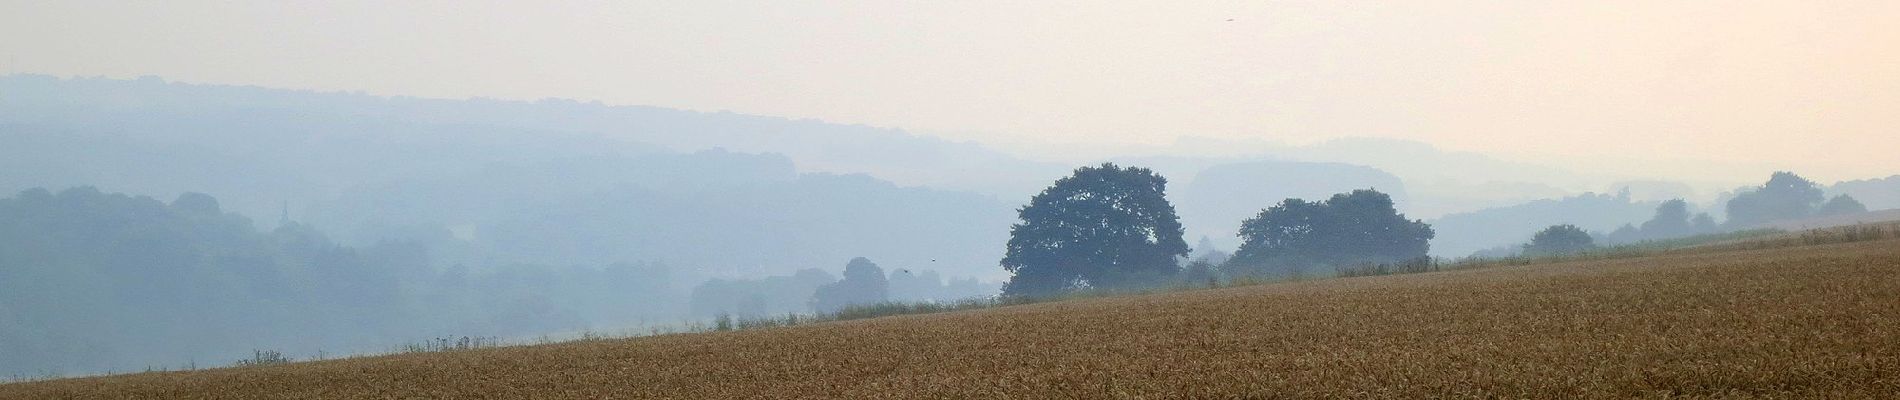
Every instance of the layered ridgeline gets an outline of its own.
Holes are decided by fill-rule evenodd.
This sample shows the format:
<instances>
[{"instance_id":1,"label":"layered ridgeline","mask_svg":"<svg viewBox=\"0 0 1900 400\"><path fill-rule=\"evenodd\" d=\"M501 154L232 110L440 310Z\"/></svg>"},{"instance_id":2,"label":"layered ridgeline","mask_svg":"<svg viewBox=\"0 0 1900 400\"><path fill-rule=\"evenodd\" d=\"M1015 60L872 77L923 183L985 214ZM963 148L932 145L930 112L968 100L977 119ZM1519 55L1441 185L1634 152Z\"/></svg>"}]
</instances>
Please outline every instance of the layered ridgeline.
<instances>
[{"instance_id":1,"label":"layered ridgeline","mask_svg":"<svg viewBox=\"0 0 1900 400\"><path fill-rule=\"evenodd\" d=\"M187 191L215 194L227 209L273 222L282 217L317 228L345 245L365 246L396 239L429 242L439 268L461 263L475 269L520 261L559 264L657 261L713 276L787 274L803 268L834 267L858 255L897 267L935 269L952 276L1001 276L996 268L1012 205L987 194L901 185L882 178L812 171L849 170L840 160L954 160L926 165L944 176L969 177L951 167L963 161L1010 167L1015 161L985 161L997 154L925 138L882 129L760 117L559 102L450 101L168 83L154 79L129 81L18 76L0 82L0 192L84 186L167 199Z\"/></svg>"},{"instance_id":2,"label":"layered ridgeline","mask_svg":"<svg viewBox=\"0 0 1900 400\"><path fill-rule=\"evenodd\" d=\"M404 175L453 171L490 162L518 162L548 157L627 152L630 148L688 153L718 148L741 153L776 153L798 161L801 172L869 173L900 184L985 193L1031 193L1043 181L1067 171L1066 165L1025 161L969 142L953 142L896 129L720 112L700 112L644 106L615 106L556 99L527 102L478 99L452 100L168 82L154 77L126 80L15 75L0 78L0 123L90 139L101 150L163 155L173 151L199 156L200 162L180 167L217 167L232 162L261 162L280 175L273 180L245 182L314 186L310 190L331 190L366 171ZM109 152L96 159L73 160L121 163L156 160ZM213 192L235 197L245 186L205 188ZM344 168L336 171L312 172L309 167ZM189 171L173 171L180 178L193 177ZM346 150L338 155L322 150Z\"/></svg>"},{"instance_id":3,"label":"layered ridgeline","mask_svg":"<svg viewBox=\"0 0 1900 400\"><path fill-rule=\"evenodd\" d=\"M318 349L341 353L447 335L508 336L728 315L751 317L813 311L818 304L875 292L890 300L942 300L993 293L1009 271L1000 267L1016 207L1067 169L894 130L750 116L565 102L451 101L121 80L0 77L0 190L19 194L6 225L15 230L0 267L15 298L0 306L0 327L19 356L4 357L10 372L86 373L203 361L218 365L255 346L307 356ZM1568 195L1548 186L1471 178L1480 184L1429 181L1499 163L1416 147L1363 161L1386 169L1316 159L1355 146L1391 145L1346 141L1299 148L1314 155L1136 157L1176 189L1160 195L1179 205L1180 229L1192 249L1172 248L1165 254L1207 261L1246 252L1243 221L1288 198L1322 199L1363 189L1378 189L1384 213L1425 219L1433 232L1403 246L1442 257L1462 257L1482 249L1514 250L1550 225L1575 225L1606 244L1750 227L1826 215L1851 223L1860 210L1886 208L1900 179L1855 181L1827 187L1788 174L1699 205L1654 195ZM202 304L145 304L132 293L188 292L197 287L140 281L144 252L189 271L180 282L207 282L218 290ZM1494 186L1519 195L1558 191L1548 199L1432 218L1407 213L1412 204L1461 199L1445 191L1479 194ZM108 319L64 318L66 307L108 308L123 301L162 336L112 336L123 330ZM168 226L214 220L219 236L192 236L203 228L138 229L135 245L85 241L140 226ZM839 290L864 286L842 267L857 256L876 261L888 290ZM1314 256L1295 250L1282 256L1314 259L1305 271L1332 271L1340 263L1387 261ZM87 222L88 215L49 213L33 204L54 204L143 222ZM33 235L61 224L99 229L57 244ZM255 300L240 294L278 292L338 298ZM253 323L259 330L236 337L198 331ZM1457 168L1428 173L1400 159L1427 159ZM159 337L218 346L154 349ZM304 251L257 247L274 239L306 244ZM282 281L255 271L301 271ZM463 297L447 281L478 285ZM350 312L347 304L375 304L376 312ZM1317 241L1300 249L1332 249L1336 243ZM239 223L232 211L260 219ZM147 241L177 248L140 248Z\"/></svg>"},{"instance_id":4,"label":"layered ridgeline","mask_svg":"<svg viewBox=\"0 0 1900 400\"><path fill-rule=\"evenodd\" d=\"M478 267L505 262L586 262L659 261L713 270L709 275L784 275L861 255L899 268L929 268L956 275L1001 279L997 263L1011 210L1071 166L1019 159L972 143L952 142L897 130L817 121L563 101L444 100L173 83L154 78L131 80L0 76L0 163L0 193L90 185L165 199L187 191L216 194L226 208L249 215L289 218L319 228L343 244L370 245L383 240L430 240L442 267L458 262ZM1562 170L1505 162L1476 154L1439 151L1425 144L1380 139L1345 139L1303 146L1185 140L1172 146L1178 157L1117 157L1126 165L1148 166L1173 180L1188 241L1202 239L1230 251L1239 244L1236 221L1284 198L1317 198L1368 187L1393 195L1404 213L1433 222L1437 235L1431 253L1448 258L1520 243L1545 226L1567 223L1605 234L1646 220L1663 199L1692 196L1685 187L1630 196L1569 193L1590 180ZM1824 188L1828 195L1851 194L1871 210L1900 207L1900 178L1849 181ZM1727 196L1689 207L1722 220Z\"/></svg>"},{"instance_id":5,"label":"layered ridgeline","mask_svg":"<svg viewBox=\"0 0 1900 400\"><path fill-rule=\"evenodd\" d=\"M834 195L880 205L902 196L944 198L944 204L911 204L903 207L962 220L1007 221L1008 210L1075 166L1102 160L1028 161L971 143L953 142L891 129L780 118L564 101L445 100L174 83L154 78L130 80L14 76L0 78L0 162L0 193L87 185L166 198L189 191L215 194L232 210L255 216L278 216L286 207L293 220L320 227L346 244L372 244L379 239L449 233L476 242L519 225L523 211L591 218L597 210L568 210L562 206L615 200L636 201L624 209L661 209L636 202L752 199L743 206L826 207L778 195L786 191L844 190ZM1426 218L1570 195L1564 188L1588 187L1588 179L1560 170L1502 161L1476 154L1441 151L1423 143L1375 139L1344 139L1301 146L1187 140L1150 151L1172 156L1114 157L1123 164L1148 166L1176 181L1178 203L1191 241L1204 236L1231 250L1236 219L1287 197L1318 198L1355 189L1374 188L1393 195L1408 214ZM624 251L678 263L706 262L779 274L856 255L908 267L930 262L993 273L1000 246L962 247L966 235L1001 236L1000 227L976 233L956 227L916 228L914 217L888 220L861 219L846 231L800 235L827 241L857 232L906 231L881 237L943 244L911 252L839 251L704 252L744 238L722 238L714 245L705 236L758 230L708 223L704 229L667 218L681 214L666 212L655 215L604 216L600 220L695 242L663 248L633 246ZM1450 249L1480 248L1505 242L1488 236L1501 226L1452 224L1439 231L1445 239L1485 242ZM807 221L806 216L769 212L750 221ZM615 260L625 254L558 254L586 261ZM867 174L875 179L809 177L811 173ZM1509 240L1526 238L1536 227L1514 227ZM923 193L871 186L928 187Z\"/></svg>"},{"instance_id":6,"label":"layered ridgeline","mask_svg":"<svg viewBox=\"0 0 1900 400\"><path fill-rule=\"evenodd\" d=\"M9 353L0 357L0 374L81 374L186 365L223 365L261 348L302 356L388 350L389 346L446 336L514 336L683 322L722 313L809 312L813 289L782 284L789 275L826 284L854 257L867 257L889 268L892 300L936 300L993 294L1012 206L987 194L906 186L863 175L807 172L823 162L793 162L793 155L814 159L945 159L906 151L955 152L959 145L878 129L748 116L558 102L536 103L428 100L139 81L0 77L0 185L23 206L43 197L91 207L61 216L114 215L144 222L51 220L46 223L113 229L193 220L170 214L177 205L139 196L204 204L180 193L202 192L218 196L214 214L237 213L257 218L223 225L222 237L254 236L235 244L200 243L194 228L144 229L140 240L171 245L179 260L210 260L175 279L221 288L197 302L154 304L118 293L196 293L196 286L152 284L133 278L150 271L139 258L157 249L86 240L108 234L90 231L57 248L33 236L46 227L15 218L52 218L36 209L18 208L3 224L20 230L4 246L10 254L118 254L116 259L25 257L0 260L9 299L0 305L0 330ZM281 255L261 244L291 232L315 248L341 249L319 261ZM356 312L308 297L261 301L246 295L278 292L307 293L377 312ZM775 147L771 154L748 151L803 141L857 143L864 154L812 145ZM274 280L272 271L302 269L321 278ZM757 293L784 290L789 298L760 308ZM948 159L976 162L987 156L962 155ZM233 261L220 253L261 254ZM323 287L318 282L364 281Z\"/></svg>"}]
</instances>

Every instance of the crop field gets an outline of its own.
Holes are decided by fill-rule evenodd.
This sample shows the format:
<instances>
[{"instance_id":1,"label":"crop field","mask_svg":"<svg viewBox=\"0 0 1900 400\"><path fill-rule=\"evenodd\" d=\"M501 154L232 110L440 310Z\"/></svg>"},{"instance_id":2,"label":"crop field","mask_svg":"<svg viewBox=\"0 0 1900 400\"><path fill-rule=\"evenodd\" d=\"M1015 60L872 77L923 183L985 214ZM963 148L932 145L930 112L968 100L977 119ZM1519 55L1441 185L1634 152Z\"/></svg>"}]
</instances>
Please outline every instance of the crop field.
<instances>
[{"instance_id":1,"label":"crop field","mask_svg":"<svg viewBox=\"0 0 1900 400\"><path fill-rule=\"evenodd\" d=\"M1417 274L1319 280L1135 296L1095 298L925 315L912 315L764 329L363 358L242 368L123 375L0 385L0 398L796 398L1199 398L1270 397L1325 398L1511 397L1516 398L1625 397L1826 397L1879 398L1900 395L1900 239L1845 243L1679 253L1644 257L1492 267Z\"/></svg>"}]
</instances>

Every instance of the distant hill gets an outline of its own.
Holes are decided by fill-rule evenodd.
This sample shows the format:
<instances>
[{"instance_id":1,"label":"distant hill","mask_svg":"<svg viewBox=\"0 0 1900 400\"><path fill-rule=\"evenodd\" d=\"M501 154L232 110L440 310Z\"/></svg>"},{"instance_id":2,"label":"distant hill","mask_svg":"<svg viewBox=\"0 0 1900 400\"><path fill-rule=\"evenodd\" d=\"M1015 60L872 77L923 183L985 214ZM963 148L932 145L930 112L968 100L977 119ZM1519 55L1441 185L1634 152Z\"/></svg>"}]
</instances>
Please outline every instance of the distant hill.
<instances>
[{"instance_id":1,"label":"distant hill","mask_svg":"<svg viewBox=\"0 0 1900 400\"><path fill-rule=\"evenodd\" d=\"M1179 140L1168 149L1179 154L1198 154L1235 161L1262 160L1335 163L1372 167L1396 176L1405 182L1409 193L1408 200L1399 205L1400 210L1421 218L1434 218L1448 214L1510 205L1538 199L1556 198L1598 188L1605 178L1589 176L1560 168L1503 160L1485 154L1447 150L1419 141L1383 138L1349 137L1302 145L1293 145L1274 142L1187 137Z\"/></svg>"},{"instance_id":2,"label":"distant hill","mask_svg":"<svg viewBox=\"0 0 1900 400\"><path fill-rule=\"evenodd\" d=\"M1845 194L1851 196L1865 205L1871 210L1879 210L1900 208L1900 174L1884 178L1857 180L1839 182L1827 188L1828 195L1836 195Z\"/></svg>"},{"instance_id":3,"label":"distant hill","mask_svg":"<svg viewBox=\"0 0 1900 400\"><path fill-rule=\"evenodd\" d=\"M1432 254L1444 257L1464 257L1478 251L1505 245L1525 244L1538 230L1557 224L1573 224L1590 231L1609 232L1626 223L1640 223L1650 218L1659 202L1634 201L1626 194L1606 194L1586 193L1578 196L1533 201L1513 206L1490 208L1472 212L1452 214L1429 221L1438 234L1432 242Z\"/></svg>"},{"instance_id":4,"label":"distant hill","mask_svg":"<svg viewBox=\"0 0 1900 400\"><path fill-rule=\"evenodd\" d=\"M1229 252L1239 245L1235 235L1241 222L1256 215L1262 210L1289 198L1297 198L1316 201L1353 190L1373 188L1389 194L1402 206L1407 201L1406 185L1395 176L1374 168L1346 164L1276 161L1253 161L1213 165L1202 169L1183 184L1177 183L1171 189L1189 240L1205 236L1224 246Z\"/></svg>"},{"instance_id":5,"label":"distant hill","mask_svg":"<svg viewBox=\"0 0 1900 400\"><path fill-rule=\"evenodd\" d=\"M1894 221L1900 221L1900 209L1887 209L1855 214L1810 217L1801 219L1783 220L1745 227L1739 229L1755 229L1770 228L1791 231L1796 231L1862 224L1880 223Z\"/></svg>"},{"instance_id":6,"label":"distant hill","mask_svg":"<svg viewBox=\"0 0 1900 400\"><path fill-rule=\"evenodd\" d=\"M183 139L246 143L265 148L347 136L378 136L391 144L425 142L433 138L404 127L457 127L456 140L509 141L513 133L534 133L536 143L514 150L527 154L544 153L556 144L584 150L610 142L640 143L658 151L691 152L720 148L735 152L783 154L805 172L865 173L903 185L976 192L1003 197L1026 197L1072 166L1027 161L968 142L953 142L896 129L719 112L699 112L644 106L615 106L556 99L528 102L479 99L449 100L167 82L157 78L127 80L16 75L0 77L0 124L46 127L56 130L114 134L110 138L135 138L145 142L176 143ZM567 143L539 143L569 136ZM313 124L327 125L320 129L298 129ZM206 150L261 150L254 147Z\"/></svg>"},{"instance_id":7,"label":"distant hill","mask_svg":"<svg viewBox=\"0 0 1900 400\"><path fill-rule=\"evenodd\" d=\"M655 260L706 274L785 273L866 256L897 267L930 267L952 277L974 275L993 279L1004 274L997 264L1016 200L975 191L979 183L1022 182L1023 187L986 187L981 190L1029 193L1068 169L1020 161L979 147L906 134L896 130L741 115L549 101L440 100L175 83L154 79L122 80L10 76L0 80L0 192L90 185L163 198L190 191L215 194L228 210L260 217L261 228L273 227L282 214L332 234L347 245L404 239L434 239L439 261L460 260L478 267L525 260L558 264ZM954 181L908 182L890 177L937 177ZM845 169L873 176L822 172Z\"/></svg>"}]
</instances>

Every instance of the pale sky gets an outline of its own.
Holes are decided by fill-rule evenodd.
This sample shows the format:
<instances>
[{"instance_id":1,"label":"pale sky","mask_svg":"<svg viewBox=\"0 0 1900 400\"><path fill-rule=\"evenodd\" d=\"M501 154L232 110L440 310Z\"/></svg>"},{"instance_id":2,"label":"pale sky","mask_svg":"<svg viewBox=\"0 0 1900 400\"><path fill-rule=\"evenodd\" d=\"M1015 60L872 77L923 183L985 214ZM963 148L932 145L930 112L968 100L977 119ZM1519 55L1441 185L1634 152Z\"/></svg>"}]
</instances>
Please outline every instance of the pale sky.
<instances>
[{"instance_id":1,"label":"pale sky","mask_svg":"<svg viewBox=\"0 0 1900 400\"><path fill-rule=\"evenodd\" d=\"M1576 1L1028 2L597 2L353 1L228 3L187 2L0 1L0 73L125 77L153 75L177 81L434 97L559 98L782 116L905 128L1016 148L1060 149L1052 143L1167 144L1182 135L1298 143L1348 136L1397 138L1604 173L1687 179L1758 181L1773 169L1794 169L1823 182L1900 174L1900 1Z\"/></svg>"}]
</instances>

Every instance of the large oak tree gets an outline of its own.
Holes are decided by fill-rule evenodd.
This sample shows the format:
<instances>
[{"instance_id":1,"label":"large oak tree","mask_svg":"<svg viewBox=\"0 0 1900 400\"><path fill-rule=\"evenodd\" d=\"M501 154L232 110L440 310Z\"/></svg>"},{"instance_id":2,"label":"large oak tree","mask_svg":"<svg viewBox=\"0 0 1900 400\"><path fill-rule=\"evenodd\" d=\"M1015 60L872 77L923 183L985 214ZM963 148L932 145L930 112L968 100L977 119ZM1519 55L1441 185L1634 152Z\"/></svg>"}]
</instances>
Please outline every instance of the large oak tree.
<instances>
[{"instance_id":1,"label":"large oak tree","mask_svg":"<svg viewBox=\"0 0 1900 400\"><path fill-rule=\"evenodd\" d=\"M1178 271L1177 257L1184 257L1190 250L1182 238L1183 230L1173 207L1165 198L1166 179L1145 168L1122 168L1109 162L1098 166L1080 168L1032 198L1031 203L1019 210L1020 223L1013 225L1002 267L1015 274L1002 290L1005 295L1045 295L1085 287L1127 287L1160 281Z\"/></svg>"}]
</instances>

